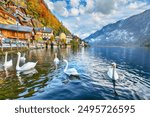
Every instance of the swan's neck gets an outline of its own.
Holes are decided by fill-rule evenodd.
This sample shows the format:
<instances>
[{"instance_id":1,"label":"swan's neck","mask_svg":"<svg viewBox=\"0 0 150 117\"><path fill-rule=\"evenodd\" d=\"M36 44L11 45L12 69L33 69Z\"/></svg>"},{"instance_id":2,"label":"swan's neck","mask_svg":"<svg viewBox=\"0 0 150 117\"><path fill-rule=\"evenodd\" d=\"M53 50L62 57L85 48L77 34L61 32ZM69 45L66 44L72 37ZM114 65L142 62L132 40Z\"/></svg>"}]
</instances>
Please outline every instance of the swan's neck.
<instances>
[{"instance_id":1,"label":"swan's neck","mask_svg":"<svg viewBox=\"0 0 150 117\"><path fill-rule=\"evenodd\" d=\"M5 64L7 61L7 54L5 54Z\"/></svg>"},{"instance_id":2,"label":"swan's neck","mask_svg":"<svg viewBox=\"0 0 150 117\"><path fill-rule=\"evenodd\" d=\"M68 67L68 62L66 60L66 66L64 70L65 71L67 71Z\"/></svg>"},{"instance_id":3,"label":"swan's neck","mask_svg":"<svg viewBox=\"0 0 150 117\"><path fill-rule=\"evenodd\" d=\"M112 78L115 79L115 69L117 68L113 67L113 69Z\"/></svg>"},{"instance_id":4,"label":"swan's neck","mask_svg":"<svg viewBox=\"0 0 150 117\"><path fill-rule=\"evenodd\" d=\"M20 59L20 55L18 55L17 63L16 68L19 68Z\"/></svg>"},{"instance_id":5,"label":"swan's neck","mask_svg":"<svg viewBox=\"0 0 150 117\"><path fill-rule=\"evenodd\" d=\"M55 58L57 58L57 55L55 53Z\"/></svg>"}]
</instances>

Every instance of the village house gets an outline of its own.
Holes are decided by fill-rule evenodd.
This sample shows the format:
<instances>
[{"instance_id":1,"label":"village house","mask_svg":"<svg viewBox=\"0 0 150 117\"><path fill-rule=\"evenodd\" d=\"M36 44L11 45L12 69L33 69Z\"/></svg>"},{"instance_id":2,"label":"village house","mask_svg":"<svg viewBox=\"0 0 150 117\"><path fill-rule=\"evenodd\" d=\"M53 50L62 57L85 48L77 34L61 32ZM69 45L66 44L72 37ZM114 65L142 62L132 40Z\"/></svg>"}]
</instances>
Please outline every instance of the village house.
<instances>
[{"instance_id":1,"label":"village house","mask_svg":"<svg viewBox=\"0 0 150 117\"><path fill-rule=\"evenodd\" d=\"M59 43L60 37L59 36L55 36L55 39L56 43Z\"/></svg>"},{"instance_id":2,"label":"village house","mask_svg":"<svg viewBox=\"0 0 150 117\"><path fill-rule=\"evenodd\" d=\"M43 40L42 35L43 37L43 33L41 32L43 32L43 28L34 28L35 32L35 37L34 35L35 40L38 40L36 41L41 40L39 41Z\"/></svg>"},{"instance_id":3,"label":"village house","mask_svg":"<svg viewBox=\"0 0 150 117\"><path fill-rule=\"evenodd\" d=\"M50 40L50 39L53 35L53 30L50 28L44 27L42 32L42 36L43 40Z\"/></svg>"},{"instance_id":4,"label":"village house","mask_svg":"<svg viewBox=\"0 0 150 117\"><path fill-rule=\"evenodd\" d=\"M33 19L29 17L28 18L25 8L18 6L20 7L16 8L16 9L15 13L16 12L15 16L18 20L21 25L28 26L33 26L32 22L33 23L31 20Z\"/></svg>"},{"instance_id":5,"label":"village house","mask_svg":"<svg viewBox=\"0 0 150 117\"><path fill-rule=\"evenodd\" d=\"M66 43L69 44L70 44L70 43L73 38L74 37L70 34L66 36Z\"/></svg>"},{"instance_id":6,"label":"village house","mask_svg":"<svg viewBox=\"0 0 150 117\"><path fill-rule=\"evenodd\" d=\"M3 6L4 8L8 8L10 6L15 6L15 4L14 0L1 0L0 2Z\"/></svg>"},{"instance_id":7,"label":"village house","mask_svg":"<svg viewBox=\"0 0 150 117\"><path fill-rule=\"evenodd\" d=\"M21 25L28 26L34 26L33 22L31 17L27 16L26 8L23 7L19 5L16 5L14 1L9 1L9 3L8 1L6 5L3 5L3 8L4 6L6 11L8 11L6 12L14 16L18 21ZM19 1L18 2L19 4Z\"/></svg>"},{"instance_id":8,"label":"village house","mask_svg":"<svg viewBox=\"0 0 150 117\"><path fill-rule=\"evenodd\" d=\"M50 40L51 36L53 36L53 30L51 28L47 28L46 27L42 28L34 28L35 32L35 40Z\"/></svg>"},{"instance_id":9,"label":"village house","mask_svg":"<svg viewBox=\"0 0 150 117\"><path fill-rule=\"evenodd\" d=\"M14 2L12 1L10 2L9 2L6 4L2 6L0 6L0 23L3 24L16 24L16 21L20 22L18 23L24 26L34 26L33 22L31 17L27 16L26 8L20 6L16 6Z\"/></svg>"},{"instance_id":10,"label":"village house","mask_svg":"<svg viewBox=\"0 0 150 117\"><path fill-rule=\"evenodd\" d=\"M16 17L10 14L1 7L0 8L0 24L16 24Z\"/></svg>"},{"instance_id":11,"label":"village house","mask_svg":"<svg viewBox=\"0 0 150 117\"><path fill-rule=\"evenodd\" d=\"M32 27L17 25L19 26L15 25L8 25L0 24L0 28L1 36L2 34L4 38L14 39L17 40L28 41L33 39L34 33L33 28Z\"/></svg>"}]
</instances>

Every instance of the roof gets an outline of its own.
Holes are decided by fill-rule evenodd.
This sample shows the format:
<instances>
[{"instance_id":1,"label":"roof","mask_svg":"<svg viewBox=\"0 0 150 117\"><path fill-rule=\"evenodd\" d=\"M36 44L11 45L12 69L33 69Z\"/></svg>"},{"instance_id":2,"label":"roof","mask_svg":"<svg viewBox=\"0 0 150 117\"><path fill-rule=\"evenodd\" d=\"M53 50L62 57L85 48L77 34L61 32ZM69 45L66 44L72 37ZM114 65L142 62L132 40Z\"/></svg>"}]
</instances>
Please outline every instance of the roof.
<instances>
[{"instance_id":1,"label":"roof","mask_svg":"<svg viewBox=\"0 0 150 117\"><path fill-rule=\"evenodd\" d=\"M8 15L9 16L14 19L16 19L15 16L12 15L6 11L2 9L0 9L0 13L1 12Z\"/></svg>"},{"instance_id":2,"label":"roof","mask_svg":"<svg viewBox=\"0 0 150 117\"><path fill-rule=\"evenodd\" d=\"M51 30L53 29L44 27L43 30L44 33L51 33L53 31Z\"/></svg>"},{"instance_id":3,"label":"roof","mask_svg":"<svg viewBox=\"0 0 150 117\"><path fill-rule=\"evenodd\" d=\"M34 28L35 31L38 32L42 30L43 33L51 33L52 31L52 29L50 28L43 27L45 28Z\"/></svg>"},{"instance_id":4,"label":"roof","mask_svg":"<svg viewBox=\"0 0 150 117\"><path fill-rule=\"evenodd\" d=\"M43 28L34 28L35 32L40 32L42 30L43 32Z\"/></svg>"},{"instance_id":5,"label":"roof","mask_svg":"<svg viewBox=\"0 0 150 117\"><path fill-rule=\"evenodd\" d=\"M8 25L0 24L0 29L10 30L13 31L26 32L32 32L33 28L28 26L24 26L18 25L19 26L15 25Z\"/></svg>"}]
</instances>

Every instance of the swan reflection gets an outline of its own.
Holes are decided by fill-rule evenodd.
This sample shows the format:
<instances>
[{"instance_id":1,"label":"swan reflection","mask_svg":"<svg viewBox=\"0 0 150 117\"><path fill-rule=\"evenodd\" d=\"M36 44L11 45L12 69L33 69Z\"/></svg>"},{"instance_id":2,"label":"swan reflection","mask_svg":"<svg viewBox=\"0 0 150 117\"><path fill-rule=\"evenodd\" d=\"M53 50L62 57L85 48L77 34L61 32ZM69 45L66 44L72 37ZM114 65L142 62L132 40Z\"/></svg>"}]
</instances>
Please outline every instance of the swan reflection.
<instances>
[{"instance_id":1,"label":"swan reflection","mask_svg":"<svg viewBox=\"0 0 150 117\"><path fill-rule=\"evenodd\" d=\"M17 72L16 75L18 78L20 85L23 85L23 82L19 72Z\"/></svg>"},{"instance_id":2,"label":"swan reflection","mask_svg":"<svg viewBox=\"0 0 150 117\"><path fill-rule=\"evenodd\" d=\"M79 76L69 75L71 76L67 76L67 78L63 80L62 79L62 83L67 84L72 81L75 80L80 80L80 76Z\"/></svg>"},{"instance_id":3,"label":"swan reflection","mask_svg":"<svg viewBox=\"0 0 150 117\"><path fill-rule=\"evenodd\" d=\"M5 78L8 78L9 75L8 70L7 68L4 68L5 74Z\"/></svg>"},{"instance_id":4,"label":"swan reflection","mask_svg":"<svg viewBox=\"0 0 150 117\"><path fill-rule=\"evenodd\" d=\"M0 72L4 71L3 70L3 66L4 65L0 64Z\"/></svg>"},{"instance_id":5,"label":"swan reflection","mask_svg":"<svg viewBox=\"0 0 150 117\"><path fill-rule=\"evenodd\" d=\"M35 69L30 69L32 70L22 71L24 72L17 71L16 76L17 76L19 81L21 85L23 84L22 79L22 77L20 76L30 77L34 76L33 75L38 73L39 72Z\"/></svg>"}]
</instances>

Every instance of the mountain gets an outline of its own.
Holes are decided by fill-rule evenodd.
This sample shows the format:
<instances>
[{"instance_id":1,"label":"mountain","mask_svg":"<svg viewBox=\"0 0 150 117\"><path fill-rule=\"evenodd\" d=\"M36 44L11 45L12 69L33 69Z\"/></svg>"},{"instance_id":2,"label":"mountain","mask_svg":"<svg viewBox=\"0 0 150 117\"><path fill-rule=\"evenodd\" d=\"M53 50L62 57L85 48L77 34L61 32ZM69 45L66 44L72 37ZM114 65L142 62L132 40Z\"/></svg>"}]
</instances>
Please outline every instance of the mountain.
<instances>
[{"instance_id":1,"label":"mountain","mask_svg":"<svg viewBox=\"0 0 150 117\"><path fill-rule=\"evenodd\" d=\"M105 26L100 30L97 31L86 38L83 40L87 41L92 44L99 45L107 45L111 46L115 45L120 46L150 46L150 10L147 10L142 13L137 15L135 15L124 20L121 20L113 24L109 24Z\"/></svg>"}]
</instances>

